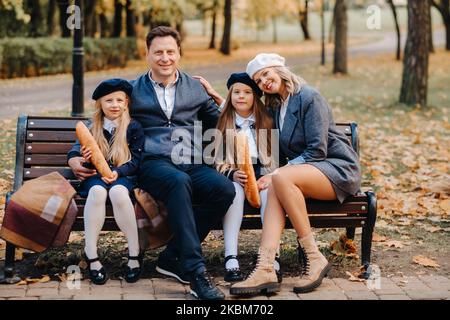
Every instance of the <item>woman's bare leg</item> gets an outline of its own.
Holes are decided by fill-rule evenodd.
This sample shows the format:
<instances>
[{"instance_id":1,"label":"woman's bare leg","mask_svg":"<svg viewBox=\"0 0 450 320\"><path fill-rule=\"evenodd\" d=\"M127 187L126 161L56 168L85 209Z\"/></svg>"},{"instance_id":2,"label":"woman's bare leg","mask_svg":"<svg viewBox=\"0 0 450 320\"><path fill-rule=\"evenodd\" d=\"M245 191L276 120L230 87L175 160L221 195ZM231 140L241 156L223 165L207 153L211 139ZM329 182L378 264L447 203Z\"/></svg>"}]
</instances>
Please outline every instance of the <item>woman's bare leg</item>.
<instances>
[{"instance_id":1,"label":"woman's bare leg","mask_svg":"<svg viewBox=\"0 0 450 320\"><path fill-rule=\"evenodd\" d=\"M263 226L261 243L261 247L272 248L278 248L282 232L285 226L285 215L282 207L276 195L272 183L268 189L267 203L264 215L264 221Z\"/></svg>"},{"instance_id":2,"label":"woman's bare leg","mask_svg":"<svg viewBox=\"0 0 450 320\"><path fill-rule=\"evenodd\" d=\"M305 198L313 198L319 200L332 200L336 199L336 195L330 181L322 172L313 166L308 164L303 164L299 165L293 165L287 166L277 169L272 178L272 185L279 203L287 214L292 224L300 238L307 236L311 231L309 220L306 208Z\"/></svg>"}]
</instances>

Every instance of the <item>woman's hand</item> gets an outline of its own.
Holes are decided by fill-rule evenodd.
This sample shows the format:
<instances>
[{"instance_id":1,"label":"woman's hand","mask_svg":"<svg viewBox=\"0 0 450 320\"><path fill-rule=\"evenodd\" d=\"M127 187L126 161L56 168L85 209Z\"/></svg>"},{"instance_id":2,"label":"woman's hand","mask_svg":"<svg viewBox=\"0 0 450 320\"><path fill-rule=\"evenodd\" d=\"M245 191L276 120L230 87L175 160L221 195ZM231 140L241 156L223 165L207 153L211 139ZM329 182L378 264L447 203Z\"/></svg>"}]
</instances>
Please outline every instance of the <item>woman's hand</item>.
<instances>
[{"instance_id":1,"label":"woman's hand","mask_svg":"<svg viewBox=\"0 0 450 320\"><path fill-rule=\"evenodd\" d=\"M224 100L222 96L215 91L214 89L207 80L200 76L193 76L193 78L199 80L202 85L205 89L209 96L211 96L219 106L221 105Z\"/></svg>"},{"instance_id":2,"label":"woman's hand","mask_svg":"<svg viewBox=\"0 0 450 320\"><path fill-rule=\"evenodd\" d=\"M263 190L268 188L272 182L272 176L270 175L267 175L260 177L257 182L257 185L259 190Z\"/></svg>"},{"instance_id":3,"label":"woman's hand","mask_svg":"<svg viewBox=\"0 0 450 320\"><path fill-rule=\"evenodd\" d=\"M101 178L105 183L110 184L117 180L118 176L118 175L117 171L113 171L113 175L112 178L103 177Z\"/></svg>"},{"instance_id":4,"label":"woman's hand","mask_svg":"<svg viewBox=\"0 0 450 320\"><path fill-rule=\"evenodd\" d=\"M237 182L238 183L242 186L244 187L247 182L247 176L245 172L240 170L238 170L234 172L233 177L233 181Z\"/></svg>"},{"instance_id":5,"label":"woman's hand","mask_svg":"<svg viewBox=\"0 0 450 320\"><path fill-rule=\"evenodd\" d=\"M90 162L91 157L92 155L92 151L90 149L83 146L81 148L81 152L85 161L86 162Z\"/></svg>"}]
</instances>

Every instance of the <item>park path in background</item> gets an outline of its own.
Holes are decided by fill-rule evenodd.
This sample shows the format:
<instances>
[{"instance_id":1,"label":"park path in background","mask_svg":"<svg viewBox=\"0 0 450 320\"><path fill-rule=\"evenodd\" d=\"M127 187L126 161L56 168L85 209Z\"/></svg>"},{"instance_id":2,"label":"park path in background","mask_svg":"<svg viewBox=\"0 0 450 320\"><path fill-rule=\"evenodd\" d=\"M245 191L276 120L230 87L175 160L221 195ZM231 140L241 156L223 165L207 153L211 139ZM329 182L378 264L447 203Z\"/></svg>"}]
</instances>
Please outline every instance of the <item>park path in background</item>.
<instances>
[{"instance_id":1,"label":"park path in background","mask_svg":"<svg viewBox=\"0 0 450 320\"><path fill-rule=\"evenodd\" d=\"M19 114L37 115L54 110L70 110L72 98L72 74L47 76L32 78L24 78L8 80L0 80L0 119L6 119L16 118ZM219 67L212 65L193 68L186 67L182 69L192 75L201 75L212 83L225 82L231 72L244 71L248 61L234 61L223 64ZM131 80L142 74L145 70L134 68L125 68L95 72L89 72L85 74L85 86L84 91L85 103L89 103L91 93L100 81L113 77L119 77ZM394 58L396 43L396 34L392 32L381 34L385 36L381 41L359 45L355 45L349 48L349 59L391 52ZM287 63L290 67L295 68L307 65L320 65L320 51L313 54L286 57ZM441 29L434 31L434 44L437 49L445 44L445 31ZM332 62L332 52L328 52L326 58L327 66ZM404 47L405 38L403 35L402 42Z\"/></svg>"}]
</instances>

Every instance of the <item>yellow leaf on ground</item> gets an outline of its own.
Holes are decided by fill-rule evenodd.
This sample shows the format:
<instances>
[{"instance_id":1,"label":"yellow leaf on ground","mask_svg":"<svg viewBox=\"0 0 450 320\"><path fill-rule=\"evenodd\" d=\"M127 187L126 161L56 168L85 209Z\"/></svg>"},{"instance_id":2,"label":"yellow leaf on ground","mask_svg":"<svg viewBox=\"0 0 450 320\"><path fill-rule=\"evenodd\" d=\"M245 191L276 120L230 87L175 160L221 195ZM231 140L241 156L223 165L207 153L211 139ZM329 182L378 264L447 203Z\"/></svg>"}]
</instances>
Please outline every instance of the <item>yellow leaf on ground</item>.
<instances>
[{"instance_id":1,"label":"yellow leaf on ground","mask_svg":"<svg viewBox=\"0 0 450 320\"><path fill-rule=\"evenodd\" d=\"M423 266L428 267L433 267L437 268L441 266L435 261L431 259L421 255L419 255L413 257L413 262L414 262Z\"/></svg>"},{"instance_id":2,"label":"yellow leaf on ground","mask_svg":"<svg viewBox=\"0 0 450 320\"><path fill-rule=\"evenodd\" d=\"M450 214L450 199L446 199L444 200L443 200L439 202L439 206L448 214Z\"/></svg>"},{"instance_id":3,"label":"yellow leaf on ground","mask_svg":"<svg viewBox=\"0 0 450 320\"><path fill-rule=\"evenodd\" d=\"M50 281L51 280L49 276L47 275L45 275L37 282L41 283L45 283Z\"/></svg>"},{"instance_id":4,"label":"yellow leaf on ground","mask_svg":"<svg viewBox=\"0 0 450 320\"><path fill-rule=\"evenodd\" d=\"M382 236L376 233L373 233L373 236L372 241L375 242L384 242L388 239L384 236Z\"/></svg>"},{"instance_id":5,"label":"yellow leaf on ground","mask_svg":"<svg viewBox=\"0 0 450 320\"><path fill-rule=\"evenodd\" d=\"M349 279L347 280L354 282L364 282L364 279L360 278L359 278L350 272L348 271L346 271L346 273L349 277Z\"/></svg>"},{"instance_id":6,"label":"yellow leaf on ground","mask_svg":"<svg viewBox=\"0 0 450 320\"><path fill-rule=\"evenodd\" d=\"M385 243L385 244L387 247L402 248L403 248L404 245L403 244L401 241L394 240L390 240Z\"/></svg>"}]
</instances>

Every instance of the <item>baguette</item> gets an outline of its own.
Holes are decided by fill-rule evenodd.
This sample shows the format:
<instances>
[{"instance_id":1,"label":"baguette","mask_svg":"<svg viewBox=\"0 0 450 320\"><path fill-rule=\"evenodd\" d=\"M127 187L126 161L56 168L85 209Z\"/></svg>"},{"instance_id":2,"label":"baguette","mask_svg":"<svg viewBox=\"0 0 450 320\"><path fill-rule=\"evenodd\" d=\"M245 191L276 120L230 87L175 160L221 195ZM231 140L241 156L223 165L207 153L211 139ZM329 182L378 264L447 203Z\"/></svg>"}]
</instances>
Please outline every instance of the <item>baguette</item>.
<instances>
[{"instance_id":1,"label":"baguette","mask_svg":"<svg viewBox=\"0 0 450 320\"><path fill-rule=\"evenodd\" d=\"M82 146L91 150L92 154L90 161L95 167L102 177L111 178L114 176L110 168L96 142L89 130L83 122L79 121L76 126L76 135L79 141Z\"/></svg>"},{"instance_id":2,"label":"baguette","mask_svg":"<svg viewBox=\"0 0 450 320\"><path fill-rule=\"evenodd\" d=\"M251 206L256 208L260 208L261 202L258 188L254 171L249 152L249 146L246 134L243 132L239 132L236 137L237 164L239 169L240 170L245 172L247 176L247 182L245 185L244 189L246 197Z\"/></svg>"}]
</instances>

